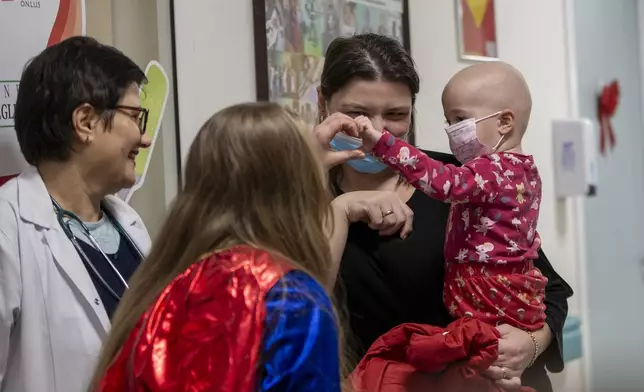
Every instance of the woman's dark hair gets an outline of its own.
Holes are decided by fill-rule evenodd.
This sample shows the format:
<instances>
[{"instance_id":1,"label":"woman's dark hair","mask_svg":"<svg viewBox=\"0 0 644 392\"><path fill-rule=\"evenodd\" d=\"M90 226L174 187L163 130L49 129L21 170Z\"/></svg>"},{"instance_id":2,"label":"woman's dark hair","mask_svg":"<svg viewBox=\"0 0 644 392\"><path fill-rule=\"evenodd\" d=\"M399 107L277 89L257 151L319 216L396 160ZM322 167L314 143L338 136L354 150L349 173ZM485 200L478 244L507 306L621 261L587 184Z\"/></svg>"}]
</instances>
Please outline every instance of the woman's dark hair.
<instances>
[{"instance_id":1,"label":"woman's dark hair","mask_svg":"<svg viewBox=\"0 0 644 392\"><path fill-rule=\"evenodd\" d=\"M333 95L348 84L351 80L358 79L369 81L374 81L378 80L401 83L409 87L412 97L412 106L415 104L416 98L420 85L420 80L413 61L409 53L400 42L392 38L377 34L369 33L346 37L336 38L329 44L325 56L325 61L321 77L320 92L325 100L329 101ZM342 167L336 166L330 170L329 176L332 187L335 193L339 193L339 186L342 175ZM408 132L410 134L414 133L415 115L412 107L411 123Z\"/></svg>"},{"instance_id":2,"label":"woman's dark hair","mask_svg":"<svg viewBox=\"0 0 644 392\"><path fill-rule=\"evenodd\" d=\"M344 87L350 80L357 79L372 81L380 80L405 84L410 89L412 96L412 104L415 103L417 93L419 92L420 80L413 61L410 55L400 42L393 38L377 34L369 33L334 39L329 45L325 55L325 61L321 77L321 93L325 100L330 100L332 95ZM409 132L413 132L414 122L414 116L412 112L412 120Z\"/></svg>"},{"instance_id":3,"label":"woman's dark hair","mask_svg":"<svg viewBox=\"0 0 644 392\"><path fill-rule=\"evenodd\" d=\"M100 43L93 38L85 37L72 37L48 48L31 60L24 70L20 81L15 111L15 129L21 150L27 162L35 166L44 161L63 161L69 158L72 149L73 133L72 115L75 109L84 104L90 104L102 115L105 122L109 127L113 118L113 110L132 85L140 85L146 82L145 74L139 66L117 49Z\"/></svg>"}]
</instances>

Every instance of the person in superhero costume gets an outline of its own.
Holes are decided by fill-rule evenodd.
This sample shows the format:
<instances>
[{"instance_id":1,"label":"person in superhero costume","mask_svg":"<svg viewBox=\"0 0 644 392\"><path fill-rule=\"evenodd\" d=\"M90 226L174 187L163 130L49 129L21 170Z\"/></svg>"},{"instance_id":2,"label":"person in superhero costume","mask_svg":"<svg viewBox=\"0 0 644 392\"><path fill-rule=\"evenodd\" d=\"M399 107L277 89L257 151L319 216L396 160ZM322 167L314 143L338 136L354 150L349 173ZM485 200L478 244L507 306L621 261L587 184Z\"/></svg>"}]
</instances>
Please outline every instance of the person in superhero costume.
<instances>
[{"instance_id":1,"label":"person in superhero costume","mask_svg":"<svg viewBox=\"0 0 644 392\"><path fill-rule=\"evenodd\" d=\"M402 203L393 193L377 196L359 192L332 200L325 171L309 129L288 111L273 103L254 103L236 105L218 112L204 124L192 145L187 159L185 181L149 256L134 275L117 311L89 391L113 392L174 391L340 391L342 387L341 331L335 311L327 292L333 288L350 220L363 220L371 223L375 229L397 232L403 227L411 227L411 219L384 219L384 207L404 208ZM340 130L358 135L354 121L347 116Z\"/></svg>"}]
</instances>

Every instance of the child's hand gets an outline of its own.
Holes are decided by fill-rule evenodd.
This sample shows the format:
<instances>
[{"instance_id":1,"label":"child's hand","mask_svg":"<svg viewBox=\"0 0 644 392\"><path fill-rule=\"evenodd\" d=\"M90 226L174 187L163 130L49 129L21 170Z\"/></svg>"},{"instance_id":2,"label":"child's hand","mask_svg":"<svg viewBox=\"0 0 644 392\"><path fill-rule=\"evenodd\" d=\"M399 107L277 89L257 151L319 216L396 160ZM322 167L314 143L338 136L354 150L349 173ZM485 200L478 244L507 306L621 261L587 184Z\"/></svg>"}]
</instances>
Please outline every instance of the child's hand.
<instances>
[{"instance_id":1,"label":"child's hand","mask_svg":"<svg viewBox=\"0 0 644 392\"><path fill-rule=\"evenodd\" d=\"M361 149L366 152L371 152L374 147L382 135L382 132L375 129L369 118L363 116L359 116L354 119L358 125L358 129L359 135L363 142Z\"/></svg>"}]
</instances>

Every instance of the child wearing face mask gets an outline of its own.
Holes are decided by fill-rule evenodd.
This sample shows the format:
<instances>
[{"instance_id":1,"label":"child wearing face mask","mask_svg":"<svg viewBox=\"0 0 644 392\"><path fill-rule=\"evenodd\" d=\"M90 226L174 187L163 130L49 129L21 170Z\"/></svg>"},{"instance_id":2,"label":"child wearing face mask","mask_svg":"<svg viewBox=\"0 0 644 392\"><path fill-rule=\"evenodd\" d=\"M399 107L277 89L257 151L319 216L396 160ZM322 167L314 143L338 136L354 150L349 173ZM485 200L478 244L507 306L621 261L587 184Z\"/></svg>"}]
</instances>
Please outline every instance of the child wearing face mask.
<instances>
[{"instance_id":1,"label":"child wearing face mask","mask_svg":"<svg viewBox=\"0 0 644 392\"><path fill-rule=\"evenodd\" d=\"M535 360L538 349L533 331L542 328L545 318L544 296L547 280L533 264L541 242L536 230L541 198L541 179L532 157L523 153L521 142L529 120L531 100L527 85L519 72L507 64L497 62L474 65L461 71L450 80L443 93L443 105L449 126L446 130L451 150L463 166L444 164L429 157L414 147L384 131L375 130L368 118L355 118L360 126L364 151L372 151L374 156L403 176L408 182L431 197L452 204L445 242L446 275L444 286L444 303L453 317L472 317L494 325L505 323L529 331L535 345Z\"/></svg>"}]
</instances>

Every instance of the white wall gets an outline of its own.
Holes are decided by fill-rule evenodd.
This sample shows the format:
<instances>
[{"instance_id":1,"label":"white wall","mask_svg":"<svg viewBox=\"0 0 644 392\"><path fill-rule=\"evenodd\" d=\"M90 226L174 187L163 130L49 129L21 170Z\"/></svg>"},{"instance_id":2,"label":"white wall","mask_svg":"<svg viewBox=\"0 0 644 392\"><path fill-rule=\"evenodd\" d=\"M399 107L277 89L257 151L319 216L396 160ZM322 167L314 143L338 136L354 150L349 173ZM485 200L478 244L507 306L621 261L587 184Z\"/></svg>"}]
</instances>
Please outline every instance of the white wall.
<instances>
[{"instance_id":1,"label":"white wall","mask_svg":"<svg viewBox=\"0 0 644 392\"><path fill-rule=\"evenodd\" d=\"M640 267L644 256L641 223L644 218L644 208L641 203L644 198L644 158L641 153L644 148L642 105L640 50L638 11L638 0L623 0L616 2L601 0L575 0L576 54L579 64L585 64L578 69L578 89L580 113L585 116L596 117L596 95L600 85L616 78L620 84L620 104L612 121L617 137L615 149L599 156L597 162L599 185L597 196L584 201L584 205L588 287L593 288L587 294L588 310L584 315L590 327L588 346L592 351L592 366L588 374L592 376L592 391L641 389L644 384L644 367L639 359L644 348L644 338L641 334L641 326L644 322L643 304L644 288ZM621 323L619 334L611 333L616 319ZM599 137L597 132L593 142L598 143ZM606 237L620 241L605 241Z\"/></svg>"},{"instance_id":2,"label":"white wall","mask_svg":"<svg viewBox=\"0 0 644 392\"><path fill-rule=\"evenodd\" d=\"M180 128L181 132L181 155L184 160L192 140L205 120L217 111L232 104L256 100L252 1L208 0L174 0L175 30Z\"/></svg>"},{"instance_id":3,"label":"white wall","mask_svg":"<svg viewBox=\"0 0 644 392\"><path fill-rule=\"evenodd\" d=\"M104 43L113 45L130 57L143 69L152 60L157 60L161 63L172 78L172 68L169 0L138 0L134 2L130 0L86 0L87 20L87 35L94 37ZM130 203L141 216L154 239L165 219L166 208L177 193L177 175L174 112L174 93L171 88L171 92L162 122L161 133L157 139L144 185L134 193Z\"/></svg>"},{"instance_id":4,"label":"white wall","mask_svg":"<svg viewBox=\"0 0 644 392\"><path fill-rule=\"evenodd\" d=\"M93 37L105 44L109 45L113 45L112 6L111 1L101 0L86 0L85 4L86 18L86 35Z\"/></svg>"},{"instance_id":5,"label":"white wall","mask_svg":"<svg viewBox=\"0 0 644 392\"><path fill-rule=\"evenodd\" d=\"M563 0L532 1L496 0L498 48L501 58L513 64L523 72L532 90L534 106L530 127L525 144L527 150L535 156L544 182L544 192L539 227L546 253L560 274L576 289L577 285L576 216L571 202L555 201L553 185L553 154L550 124L552 119L571 116L569 68L566 53L567 38ZM177 68L181 138L181 151L184 158L190 143L202 122L217 110L234 103L255 99L252 1L193 0L189 2L175 1L175 18L177 53ZM417 141L420 146L431 149L447 151L447 140L443 131L444 125L440 97L443 86L452 75L466 64L457 61L455 2L451 0L410 0L411 49L422 79L421 91L417 104ZM564 374L554 379L559 390L581 390L581 365L573 363ZM578 296L570 301L570 310L573 315L580 311Z\"/></svg>"}]
</instances>

